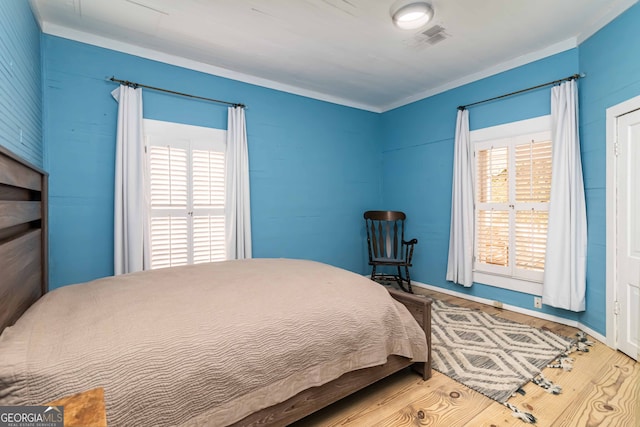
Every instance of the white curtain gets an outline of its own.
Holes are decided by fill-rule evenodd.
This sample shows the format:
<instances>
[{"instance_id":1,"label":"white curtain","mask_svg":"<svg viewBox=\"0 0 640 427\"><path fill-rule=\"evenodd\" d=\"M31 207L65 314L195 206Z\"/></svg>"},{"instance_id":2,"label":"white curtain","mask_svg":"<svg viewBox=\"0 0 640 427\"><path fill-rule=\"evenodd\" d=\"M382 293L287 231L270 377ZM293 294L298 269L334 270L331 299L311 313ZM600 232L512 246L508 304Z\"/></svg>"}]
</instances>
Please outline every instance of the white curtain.
<instances>
[{"instance_id":1,"label":"white curtain","mask_svg":"<svg viewBox=\"0 0 640 427\"><path fill-rule=\"evenodd\" d=\"M122 85L111 93L118 102L118 109L115 176L114 223L114 274L118 275L147 269L149 265L149 242L146 218L146 196L144 180L145 175L144 166L143 116L142 89Z\"/></svg>"},{"instance_id":2,"label":"white curtain","mask_svg":"<svg viewBox=\"0 0 640 427\"><path fill-rule=\"evenodd\" d=\"M468 109L458 110L455 138L452 195L451 221L448 260L446 280L469 287L473 284L474 221L474 172L473 151L470 139Z\"/></svg>"},{"instance_id":3,"label":"white curtain","mask_svg":"<svg viewBox=\"0 0 640 427\"><path fill-rule=\"evenodd\" d=\"M251 234L249 173L248 150L244 107L228 107L228 122L226 152L226 213L225 218L226 240L226 251L227 259L243 259L252 257Z\"/></svg>"},{"instance_id":4,"label":"white curtain","mask_svg":"<svg viewBox=\"0 0 640 427\"><path fill-rule=\"evenodd\" d=\"M578 98L576 81L571 80L553 88L551 96L552 130L552 179L549 209L548 232L543 292L542 299L545 304L564 309L575 311L585 311L585 305L587 233L586 211L578 129Z\"/></svg>"}]
</instances>

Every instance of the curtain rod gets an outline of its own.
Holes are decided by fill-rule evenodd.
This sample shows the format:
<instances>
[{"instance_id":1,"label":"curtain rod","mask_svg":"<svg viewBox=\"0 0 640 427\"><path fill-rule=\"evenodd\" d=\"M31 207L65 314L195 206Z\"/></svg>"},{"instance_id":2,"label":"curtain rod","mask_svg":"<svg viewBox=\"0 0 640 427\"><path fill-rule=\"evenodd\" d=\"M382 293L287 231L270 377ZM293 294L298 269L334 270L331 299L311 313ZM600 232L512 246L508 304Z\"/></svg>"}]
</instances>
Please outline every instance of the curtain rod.
<instances>
[{"instance_id":1,"label":"curtain rod","mask_svg":"<svg viewBox=\"0 0 640 427\"><path fill-rule=\"evenodd\" d=\"M113 76L107 80L122 84L127 86L136 88L140 87L149 89L168 93L181 96L203 100L223 104L228 105L234 107L246 108L246 104L235 103L204 97L183 93L161 88L146 85L129 81L117 79Z\"/></svg>"},{"instance_id":2,"label":"curtain rod","mask_svg":"<svg viewBox=\"0 0 640 427\"><path fill-rule=\"evenodd\" d=\"M570 76L557 80L545 83L524 89L491 98L465 105L459 106L458 109L463 110L469 107L488 102L508 97L522 93L552 85L558 84L563 82L572 80L576 80L580 78L585 77L585 74L575 74Z\"/></svg>"}]
</instances>

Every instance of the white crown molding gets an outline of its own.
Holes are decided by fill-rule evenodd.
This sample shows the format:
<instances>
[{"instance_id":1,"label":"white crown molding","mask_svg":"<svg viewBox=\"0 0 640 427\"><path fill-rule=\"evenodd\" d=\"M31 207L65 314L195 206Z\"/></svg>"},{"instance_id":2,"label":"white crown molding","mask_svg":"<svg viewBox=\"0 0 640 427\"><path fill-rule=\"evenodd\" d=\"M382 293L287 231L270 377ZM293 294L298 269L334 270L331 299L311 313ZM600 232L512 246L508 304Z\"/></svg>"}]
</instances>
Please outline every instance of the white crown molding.
<instances>
[{"instance_id":1,"label":"white crown molding","mask_svg":"<svg viewBox=\"0 0 640 427\"><path fill-rule=\"evenodd\" d=\"M513 59L488 68L479 72L470 74L457 80L449 82L438 87L424 91L385 106L382 109L383 112L387 111L421 100L470 83L507 71L567 50L577 47L577 38L571 38L561 42L551 45L543 49L520 56Z\"/></svg>"},{"instance_id":2,"label":"white crown molding","mask_svg":"<svg viewBox=\"0 0 640 427\"><path fill-rule=\"evenodd\" d=\"M381 108L322 93L242 73L200 62L127 43L61 26L44 21L39 23L43 33L108 49L193 70L250 84L293 94L344 106L377 113L382 113ZM126 76L116 76L116 77L126 79Z\"/></svg>"},{"instance_id":3,"label":"white crown molding","mask_svg":"<svg viewBox=\"0 0 640 427\"><path fill-rule=\"evenodd\" d=\"M565 325L577 328L588 334L590 336L604 344L609 346L606 337L577 321L567 319L533 310L526 309L521 307L505 304L501 308L511 311L546 320ZM439 287L418 282L412 280L412 286L434 291L472 301L492 306L495 301L479 297L469 295Z\"/></svg>"}]
</instances>

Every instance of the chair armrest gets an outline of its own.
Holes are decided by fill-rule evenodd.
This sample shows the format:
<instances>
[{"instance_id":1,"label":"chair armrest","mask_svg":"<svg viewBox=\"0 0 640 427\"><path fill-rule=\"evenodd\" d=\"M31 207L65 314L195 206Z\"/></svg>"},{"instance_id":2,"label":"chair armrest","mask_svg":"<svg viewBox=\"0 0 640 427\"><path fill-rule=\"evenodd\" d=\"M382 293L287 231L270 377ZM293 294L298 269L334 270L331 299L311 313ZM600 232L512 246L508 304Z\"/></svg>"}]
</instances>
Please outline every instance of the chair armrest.
<instances>
[{"instance_id":1,"label":"chair armrest","mask_svg":"<svg viewBox=\"0 0 640 427\"><path fill-rule=\"evenodd\" d=\"M404 257L406 261L409 266L412 264L412 260L414 248L414 245L418 243L418 240L414 238L408 241L406 241L402 240L402 245L405 246L404 255Z\"/></svg>"}]
</instances>

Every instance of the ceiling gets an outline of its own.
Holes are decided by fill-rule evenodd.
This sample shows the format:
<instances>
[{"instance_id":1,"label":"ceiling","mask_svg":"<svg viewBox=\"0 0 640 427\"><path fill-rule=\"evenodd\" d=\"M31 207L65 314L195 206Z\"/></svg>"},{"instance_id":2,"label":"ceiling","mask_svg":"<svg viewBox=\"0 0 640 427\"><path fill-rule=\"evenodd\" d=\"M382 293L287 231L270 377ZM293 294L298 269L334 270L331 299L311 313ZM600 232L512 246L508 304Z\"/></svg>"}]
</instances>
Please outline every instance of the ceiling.
<instances>
[{"instance_id":1,"label":"ceiling","mask_svg":"<svg viewBox=\"0 0 640 427\"><path fill-rule=\"evenodd\" d=\"M430 0L436 13L432 22L417 30L400 30L391 23L390 12L395 0L30 0L43 32L264 86L341 104L378 112L385 111L472 81L576 46L625 10L638 0Z\"/></svg>"}]
</instances>

